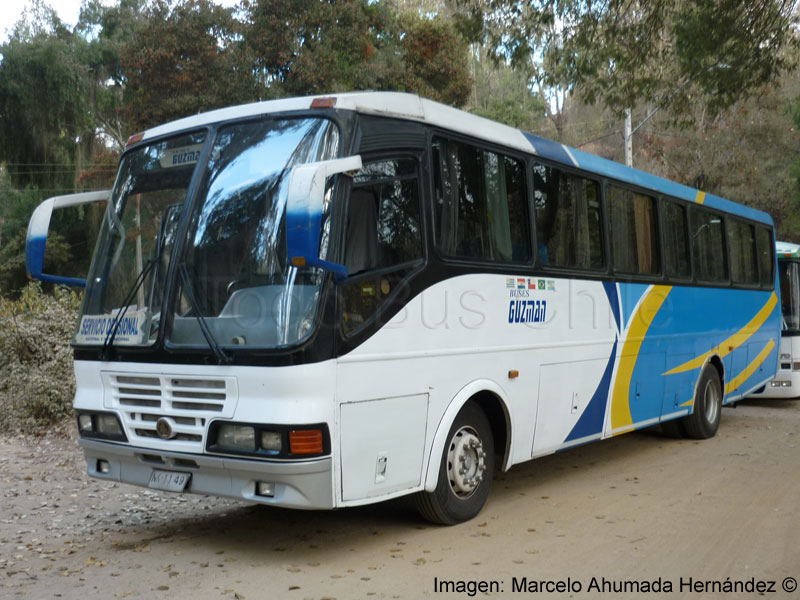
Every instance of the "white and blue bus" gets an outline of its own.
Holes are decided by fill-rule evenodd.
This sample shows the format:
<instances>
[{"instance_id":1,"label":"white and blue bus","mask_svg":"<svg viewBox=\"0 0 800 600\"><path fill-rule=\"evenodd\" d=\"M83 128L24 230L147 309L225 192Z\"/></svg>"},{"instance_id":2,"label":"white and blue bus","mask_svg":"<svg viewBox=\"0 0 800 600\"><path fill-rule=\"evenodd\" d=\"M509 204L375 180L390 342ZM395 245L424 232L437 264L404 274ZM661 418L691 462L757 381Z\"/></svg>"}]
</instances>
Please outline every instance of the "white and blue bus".
<instances>
[{"instance_id":1,"label":"white and blue bus","mask_svg":"<svg viewBox=\"0 0 800 600\"><path fill-rule=\"evenodd\" d=\"M658 424L693 439L715 436L723 407L765 385L776 373L781 322L776 279L773 222L767 214L419 97L401 93L352 93L256 103L196 115L134 135L126 147L109 199L90 270L73 343L77 386L74 407L90 476L160 489L220 495L280 506L313 509L348 507L413 494L424 518L449 525L474 517L487 500L495 470L568 448ZM29 229L29 271L40 278L50 212L66 199L55 199L33 216Z\"/></svg>"},{"instance_id":2,"label":"white and blue bus","mask_svg":"<svg viewBox=\"0 0 800 600\"><path fill-rule=\"evenodd\" d=\"M766 398L787 399L800 397L800 245L781 241L776 243L777 260L780 286L781 308L783 319L783 326L780 347L779 365L775 379L752 396L756 398Z\"/></svg>"}]
</instances>

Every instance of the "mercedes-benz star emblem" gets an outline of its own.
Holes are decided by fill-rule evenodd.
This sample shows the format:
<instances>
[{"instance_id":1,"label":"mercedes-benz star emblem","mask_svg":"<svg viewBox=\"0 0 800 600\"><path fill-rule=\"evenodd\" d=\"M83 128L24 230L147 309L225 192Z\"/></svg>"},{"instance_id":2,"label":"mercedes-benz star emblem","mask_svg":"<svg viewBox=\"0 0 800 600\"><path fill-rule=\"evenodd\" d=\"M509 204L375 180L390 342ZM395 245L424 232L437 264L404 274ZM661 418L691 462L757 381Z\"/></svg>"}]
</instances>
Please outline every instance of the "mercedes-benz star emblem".
<instances>
[{"instance_id":1,"label":"mercedes-benz star emblem","mask_svg":"<svg viewBox=\"0 0 800 600\"><path fill-rule=\"evenodd\" d=\"M171 439L174 434L171 422L167 418L163 418L158 419L156 426L156 431L159 437L165 440Z\"/></svg>"}]
</instances>

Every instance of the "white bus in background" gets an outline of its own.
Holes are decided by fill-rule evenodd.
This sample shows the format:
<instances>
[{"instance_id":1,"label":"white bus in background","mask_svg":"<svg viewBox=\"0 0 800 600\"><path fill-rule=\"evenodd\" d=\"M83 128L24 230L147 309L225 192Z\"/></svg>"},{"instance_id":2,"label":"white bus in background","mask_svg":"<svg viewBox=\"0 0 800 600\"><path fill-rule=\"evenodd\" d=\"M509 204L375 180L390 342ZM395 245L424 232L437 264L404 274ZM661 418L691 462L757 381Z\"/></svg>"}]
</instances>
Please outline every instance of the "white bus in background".
<instances>
[{"instance_id":1,"label":"white bus in background","mask_svg":"<svg viewBox=\"0 0 800 600\"><path fill-rule=\"evenodd\" d=\"M394 93L355 93L321 97L284 99L217 110L151 129L128 140L100 232L73 341L77 390L73 406L90 476L160 489L228 496L270 505L314 509L355 506L413 493L423 517L450 525L476 516L488 497L494 471L567 448L658 424L674 425L677 433L699 439L717 434L723 405L739 400L775 377L780 329L772 219L767 214L413 95ZM31 220L28 239L29 271L41 278L50 212L67 199L45 203Z\"/></svg>"},{"instance_id":2,"label":"white bus in background","mask_svg":"<svg viewBox=\"0 0 800 600\"><path fill-rule=\"evenodd\" d=\"M781 306L783 322L778 369L776 376L764 389L753 394L752 398L776 398L783 399L800 397L800 245L778 241L776 247L781 295Z\"/></svg>"}]
</instances>

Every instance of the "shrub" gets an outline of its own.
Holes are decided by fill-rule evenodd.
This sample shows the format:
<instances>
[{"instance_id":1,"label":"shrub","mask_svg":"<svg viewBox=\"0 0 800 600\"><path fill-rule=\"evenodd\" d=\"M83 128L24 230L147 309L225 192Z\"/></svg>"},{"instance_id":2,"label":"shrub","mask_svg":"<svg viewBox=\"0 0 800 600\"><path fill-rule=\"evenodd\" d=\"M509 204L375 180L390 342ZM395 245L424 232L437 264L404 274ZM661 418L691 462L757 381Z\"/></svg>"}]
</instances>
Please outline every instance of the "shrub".
<instances>
[{"instance_id":1,"label":"shrub","mask_svg":"<svg viewBox=\"0 0 800 600\"><path fill-rule=\"evenodd\" d=\"M45 433L71 415L71 407L75 389L74 373L72 367L72 353L69 342L73 333L80 301L80 294L64 288L56 288L52 295L44 294L39 283L28 283L17 300L0 298L0 430L15 433Z\"/></svg>"}]
</instances>

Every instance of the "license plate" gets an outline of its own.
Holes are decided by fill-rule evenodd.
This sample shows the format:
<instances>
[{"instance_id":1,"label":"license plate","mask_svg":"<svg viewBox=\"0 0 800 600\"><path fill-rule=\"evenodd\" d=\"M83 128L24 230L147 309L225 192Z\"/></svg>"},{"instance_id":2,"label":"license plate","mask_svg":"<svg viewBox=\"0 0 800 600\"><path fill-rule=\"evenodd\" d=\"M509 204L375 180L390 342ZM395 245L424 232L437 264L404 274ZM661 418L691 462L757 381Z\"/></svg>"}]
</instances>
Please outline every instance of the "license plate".
<instances>
[{"instance_id":1,"label":"license plate","mask_svg":"<svg viewBox=\"0 0 800 600\"><path fill-rule=\"evenodd\" d=\"M176 472L157 470L152 470L148 484L148 488L174 492L182 492L185 488L190 480L191 474L187 473Z\"/></svg>"}]
</instances>

